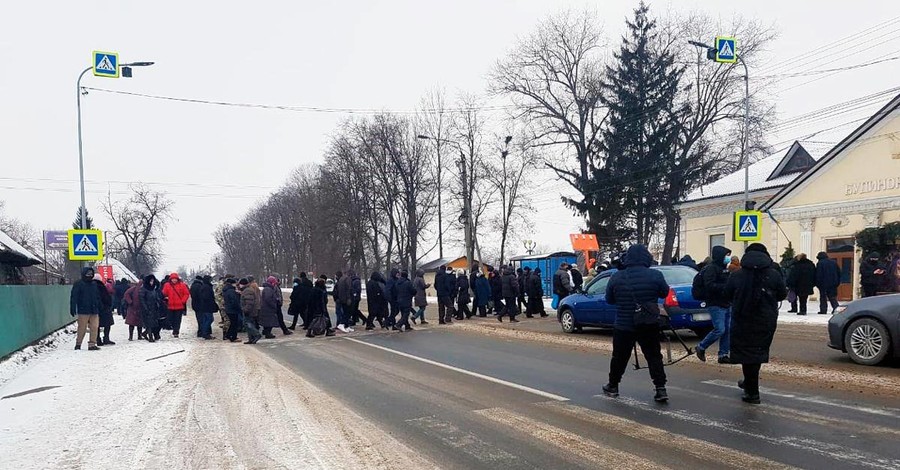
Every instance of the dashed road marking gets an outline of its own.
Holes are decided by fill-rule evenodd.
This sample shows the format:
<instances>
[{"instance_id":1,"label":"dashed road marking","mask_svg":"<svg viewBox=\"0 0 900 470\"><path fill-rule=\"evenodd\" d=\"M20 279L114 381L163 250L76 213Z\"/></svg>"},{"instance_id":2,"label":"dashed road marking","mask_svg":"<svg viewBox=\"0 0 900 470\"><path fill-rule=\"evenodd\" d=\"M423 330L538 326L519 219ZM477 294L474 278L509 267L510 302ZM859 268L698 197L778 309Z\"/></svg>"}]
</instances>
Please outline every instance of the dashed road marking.
<instances>
[{"instance_id":1,"label":"dashed road marking","mask_svg":"<svg viewBox=\"0 0 900 470\"><path fill-rule=\"evenodd\" d=\"M635 454L610 447L561 428L524 416L502 408L490 408L474 412L479 415L498 423L508 426L543 442L553 445L567 454L574 454L580 461L594 465L598 468L619 469L623 468L634 469L662 469L670 468Z\"/></svg>"},{"instance_id":2,"label":"dashed road marking","mask_svg":"<svg viewBox=\"0 0 900 470\"><path fill-rule=\"evenodd\" d=\"M717 468L726 467L764 469L791 469L795 467L719 445L714 443L674 433L660 428L642 424L636 421L576 405L556 402L547 402L536 405L544 408L561 412L569 416L589 423L603 429L635 439L651 442L656 445L664 447L676 452L683 452L701 460L709 461L715 463Z\"/></svg>"},{"instance_id":3,"label":"dashed road marking","mask_svg":"<svg viewBox=\"0 0 900 470\"><path fill-rule=\"evenodd\" d=\"M789 393L780 392L774 389L760 387L760 392L764 394L806 402L846 409L877 415L900 418L900 410L891 408L863 406L818 396ZM702 383L721 387L735 389L739 389L735 383L719 379L703 381Z\"/></svg>"},{"instance_id":4,"label":"dashed road marking","mask_svg":"<svg viewBox=\"0 0 900 470\"><path fill-rule=\"evenodd\" d=\"M377 349L395 354L410 359L463 374L506 386L553 400L560 401L568 401L569 399L565 397L501 379L460 368L399 351L389 348L352 338L344 337L345 340Z\"/></svg>"},{"instance_id":5,"label":"dashed road marking","mask_svg":"<svg viewBox=\"0 0 900 470\"><path fill-rule=\"evenodd\" d=\"M437 439L446 446L455 449L480 461L504 467L517 468L536 468L516 456L502 449L485 442L482 438L460 428L452 423L434 416L425 416L418 418L406 420L408 424L419 429L425 434Z\"/></svg>"},{"instance_id":6,"label":"dashed road marking","mask_svg":"<svg viewBox=\"0 0 900 470\"><path fill-rule=\"evenodd\" d=\"M601 398L615 401L628 406L700 426L719 430L760 440L774 445L791 447L800 450L818 454L828 458L849 463L855 465L876 469L893 470L900 468L900 460L882 457L878 455L849 448L843 445L828 443L812 439L790 436L782 436L778 437L745 430L744 424L728 421L717 420L706 416L682 410L667 409L659 407L627 397L621 397L613 399L600 395L595 395L595 398Z\"/></svg>"}]
</instances>

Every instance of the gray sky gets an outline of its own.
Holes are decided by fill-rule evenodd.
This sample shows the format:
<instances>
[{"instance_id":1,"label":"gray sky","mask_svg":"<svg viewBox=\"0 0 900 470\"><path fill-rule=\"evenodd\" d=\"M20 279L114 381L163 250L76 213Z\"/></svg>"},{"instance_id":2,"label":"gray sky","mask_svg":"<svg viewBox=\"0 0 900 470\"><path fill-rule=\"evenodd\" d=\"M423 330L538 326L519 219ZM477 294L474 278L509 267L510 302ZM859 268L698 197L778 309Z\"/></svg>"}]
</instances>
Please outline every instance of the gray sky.
<instances>
[{"instance_id":1,"label":"gray sky","mask_svg":"<svg viewBox=\"0 0 900 470\"><path fill-rule=\"evenodd\" d=\"M637 1L414 1L258 2L57 0L49 2L8 2L0 19L0 60L7 65L0 77L0 152L4 169L0 177L0 199L7 202L6 212L40 229L67 228L79 206L75 100L75 81L94 49L118 51L121 61L153 60L156 66L135 70L135 79L85 78L85 86L212 100L327 107L411 110L431 87L482 94L491 65L547 15L568 7L597 9L614 48ZM107 228L98 206L107 191L123 196L129 181L145 181L169 192L176 202L175 221L167 232L165 270L205 263L216 250L211 233L220 223L233 221L280 184L296 165L318 162L336 124L347 115L217 107L161 101L93 92L83 99L85 152L88 206L99 226ZM848 43L825 51L834 52L851 45L849 52L794 66L779 63L891 19L893 1L782 1L731 2L697 0L650 3L654 11L701 9L725 19L739 13L775 25L781 34L771 48L769 64L751 68L764 73L790 73L845 66L900 55L900 22L868 35L860 44ZM899 85L900 60L833 75L785 78L777 84L779 117L786 118ZM555 182L535 198L534 239L548 248L564 249L578 222L557 200L563 185ZM878 108L875 104L828 120L790 129L769 138L774 143L864 117ZM845 126L812 139L832 143L853 128Z\"/></svg>"}]
</instances>

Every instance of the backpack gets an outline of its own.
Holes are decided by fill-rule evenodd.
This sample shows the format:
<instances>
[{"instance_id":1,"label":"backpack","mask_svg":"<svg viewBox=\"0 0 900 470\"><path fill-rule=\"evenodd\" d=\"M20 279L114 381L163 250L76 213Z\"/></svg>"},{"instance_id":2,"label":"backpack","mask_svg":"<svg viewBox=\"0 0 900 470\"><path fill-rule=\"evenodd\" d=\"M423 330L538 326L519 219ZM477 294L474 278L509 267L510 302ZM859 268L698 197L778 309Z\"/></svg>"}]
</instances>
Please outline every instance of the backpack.
<instances>
[{"instance_id":1,"label":"backpack","mask_svg":"<svg viewBox=\"0 0 900 470\"><path fill-rule=\"evenodd\" d=\"M703 276L704 271L708 268L704 266L704 269L698 272L694 277L692 282L691 293L692 297L696 300L702 301L706 299L706 289L705 282Z\"/></svg>"},{"instance_id":2,"label":"backpack","mask_svg":"<svg viewBox=\"0 0 900 470\"><path fill-rule=\"evenodd\" d=\"M325 334L327 331L327 321L324 315L320 315L313 318L308 327L308 331L311 335L316 336Z\"/></svg>"}]
</instances>

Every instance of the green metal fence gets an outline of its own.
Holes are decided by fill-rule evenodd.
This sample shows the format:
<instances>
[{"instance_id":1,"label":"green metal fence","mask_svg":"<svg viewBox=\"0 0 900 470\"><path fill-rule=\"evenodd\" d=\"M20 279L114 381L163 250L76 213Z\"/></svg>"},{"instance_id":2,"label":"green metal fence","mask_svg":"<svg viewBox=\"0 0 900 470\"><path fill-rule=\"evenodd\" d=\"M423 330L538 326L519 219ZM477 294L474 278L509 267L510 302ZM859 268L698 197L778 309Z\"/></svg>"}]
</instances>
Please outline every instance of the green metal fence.
<instances>
[{"instance_id":1,"label":"green metal fence","mask_svg":"<svg viewBox=\"0 0 900 470\"><path fill-rule=\"evenodd\" d=\"M25 286L0 286L0 359L41 338L73 321L69 313L69 298L71 286L56 285L52 286L34 285Z\"/></svg>"}]
</instances>

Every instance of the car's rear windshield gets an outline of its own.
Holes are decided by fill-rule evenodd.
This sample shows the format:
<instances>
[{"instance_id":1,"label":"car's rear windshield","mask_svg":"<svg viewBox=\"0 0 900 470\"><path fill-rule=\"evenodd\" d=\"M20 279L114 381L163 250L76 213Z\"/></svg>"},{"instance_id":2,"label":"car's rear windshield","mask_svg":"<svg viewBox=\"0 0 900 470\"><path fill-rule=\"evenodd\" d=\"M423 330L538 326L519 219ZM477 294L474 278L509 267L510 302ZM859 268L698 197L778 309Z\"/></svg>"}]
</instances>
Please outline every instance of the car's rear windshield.
<instances>
[{"instance_id":1,"label":"car's rear windshield","mask_svg":"<svg viewBox=\"0 0 900 470\"><path fill-rule=\"evenodd\" d=\"M675 285L692 284L693 279L697 272L689 267L663 267L659 269L663 274L666 281L670 286Z\"/></svg>"}]
</instances>

